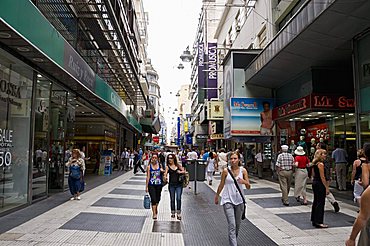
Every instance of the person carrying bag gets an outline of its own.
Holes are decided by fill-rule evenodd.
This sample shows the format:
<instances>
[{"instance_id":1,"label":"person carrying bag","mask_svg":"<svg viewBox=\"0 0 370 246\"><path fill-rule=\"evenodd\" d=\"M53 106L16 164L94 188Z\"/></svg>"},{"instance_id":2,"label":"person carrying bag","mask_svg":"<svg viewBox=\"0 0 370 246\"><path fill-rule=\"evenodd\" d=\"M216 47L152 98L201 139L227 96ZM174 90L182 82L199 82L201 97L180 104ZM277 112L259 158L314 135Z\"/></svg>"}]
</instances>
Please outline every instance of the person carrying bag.
<instances>
[{"instance_id":1,"label":"person carrying bag","mask_svg":"<svg viewBox=\"0 0 370 246\"><path fill-rule=\"evenodd\" d=\"M237 246L237 238L241 220L246 218L245 211L246 213L246 204L243 191L242 193L242 185L245 185L246 189L250 189L250 184L247 170L240 166L240 154L237 152L232 152L229 156L231 167L224 169L221 175L221 181L218 187L217 192L215 198L215 204L219 203L219 196L222 190L221 202L220 204L223 206L225 215L227 219L228 223L228 228L229 246Z\"/></svg>"}]
</instances>

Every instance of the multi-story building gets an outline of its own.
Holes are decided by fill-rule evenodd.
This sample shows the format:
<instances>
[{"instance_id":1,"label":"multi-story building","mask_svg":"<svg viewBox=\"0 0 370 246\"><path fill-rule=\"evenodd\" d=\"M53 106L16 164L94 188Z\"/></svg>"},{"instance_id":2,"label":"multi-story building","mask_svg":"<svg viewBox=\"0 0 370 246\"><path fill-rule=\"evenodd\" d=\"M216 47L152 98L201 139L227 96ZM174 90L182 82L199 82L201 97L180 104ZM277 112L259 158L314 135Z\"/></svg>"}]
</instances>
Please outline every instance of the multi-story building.
<instances>
[{"instance_id":1,"label":"multi-story building","mask_svg":"<svg viewBox=\"0 0 370 246\"><path fill-rule=\"evenodd\" d=\"M303 145L308 153L313 153L316 142L325 142L331 150L336 144L345 147L351 156L349 162L355 157L355 149L360 147L364 142L369 141L369 109L368 104L369 92L369 38L370 18L368 14L370 7L370 1L351 2L342 0L324 1L317 0L305 1L301 0L293 1L246 1L245 6L237 7L242 1L230 1L224 11L215 36L219 43L227 52L218 55L223 56L223 85L225 104L225 113L224 130L225 136L231 143L240 142L264 142L269 140L277 146L285 143L294 146L298 143ZM260 114L253 114L254 120L243 118L252 113L252 108L237 106L242 104L239 99L229 98L243 98L243 105L259 105L257 109L262 110L261 102L270 101L272 118L275 123L272 130L273 139L269 136L261 136ZM233 115L237 111L245 126L241 126ZM246 127L253 125L253 129Z\"/></svg>"},{"instance_id":2,"label":"multi-story building","mask_svg":"<svg viewBox=\"0 0 370 246\"><path fill-rule=\"evenodd\" d=\"M177 133L181 136L176 136L176 138L180 137L180 145L190 145L192 144L190 140L193 139L189 135L189 121L191 118L190 104L189 96L190 84L186 84L188 85L182 85L180 89L177 93L176 96L178 97L178 101L177 112L176 110L178 116L177 119L178 123L180 123L180 131Z\"/></svg>"},{"instance_id":3,"label":"multi-story building","mask_svg":"<svg viewBox=\"0 0 370 246\"><path fill-rule=\"evenodd\" d=\"M91 173L99 161L99 152L109 150L119 152L125 147L136 148L143 131L140 118L142 111L146 112L151 110L145 90L146 81L142 79L140 68L145 59L145 47L142 43L143 39L143 26L139 25L133 0L84 1L44 0L0 0L0 134L1 171L0 184L0 214L30 203L47 196L50 190L59 191L66 189L68 176L64 163L69 158L70 149L86 147L85 154L91 158L86 162L87 174Z\"/></svg>"},{"instance_id":4,"label":"multi-story building","mask_svg":"<svg viewBox=\"0 0 370 246\"><path fill-rule=\"evenodd\" d=\"M209 122L206 115L207 107L207 102L211 100L218 100L219 97L218 82L219 73L218 75L217 50L218 48L217 41L214 37L218 22L222 13L224 1L220 0L211 0L209 1L203 1L202 7L193 48L194 59L192 63L191 83L189 97L191 101L191 110L192 114L190 132L193 137L193 144L198 146L203 147L207 144L208 137L208 126Z\"/></svg>"}]
</instances>

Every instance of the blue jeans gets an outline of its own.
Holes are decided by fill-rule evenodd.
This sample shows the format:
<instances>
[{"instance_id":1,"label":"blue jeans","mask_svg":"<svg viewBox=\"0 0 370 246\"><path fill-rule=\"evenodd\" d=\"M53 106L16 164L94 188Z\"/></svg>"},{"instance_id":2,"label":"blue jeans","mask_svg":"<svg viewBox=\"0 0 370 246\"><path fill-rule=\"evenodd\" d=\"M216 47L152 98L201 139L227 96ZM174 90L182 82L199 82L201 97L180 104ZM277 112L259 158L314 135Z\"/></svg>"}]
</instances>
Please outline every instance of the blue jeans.
<instances>
[{"instance_id":1,"label":"blue jeans","mask_svg":"<svg viewBox=\"0 0 370 246\"><path fill-rule=\"evenodd\" d=\"M173 215L176 211L175 206L175 201L176 199L176 203L177 213L181 213L181 199L183 188L181 184L179 185L173 185L169 184L170 200L171 208L171 212Z\"/></svg>"}]
</instances>

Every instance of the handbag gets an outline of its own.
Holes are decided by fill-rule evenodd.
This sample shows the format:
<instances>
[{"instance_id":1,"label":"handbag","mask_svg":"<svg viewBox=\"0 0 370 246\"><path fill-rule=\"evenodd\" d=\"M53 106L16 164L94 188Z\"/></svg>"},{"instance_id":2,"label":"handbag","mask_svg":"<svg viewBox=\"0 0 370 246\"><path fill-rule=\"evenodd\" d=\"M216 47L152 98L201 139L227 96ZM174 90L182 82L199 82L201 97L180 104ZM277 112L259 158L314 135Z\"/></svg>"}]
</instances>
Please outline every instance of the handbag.
<instances>
[{"instance_id":1,"label":"handbag","mask_svg":"<svg viewBox=\"0 0 370 246\"><path fill-rule=\"evenodd\" d=\"M185 188L187 187L189 183L189 179L190 177L188 172L186 171L184 174L180 175L179 176L179 182L182 183L182 187Z\"/></svg>"},{"instance_id":2,"label":"handbag","mask_svg":"<svg viewBox=\"0 0 370 246\"><path fill-rule=\"evenodd\" d=\"M70 166L70 175L73 179L77 179L76 180L81 178L81 171L80 166L77 166L74 165Z\"/></svg>"},{"instance_id":3,"label":"handbag","mask_svg":"<svg viewBox=\"0 0 370 246\"><path fill-rule=\"evenodd\" d=\"M145 209L150 209L150 203L151 205L150 201L151 203L150 198L150 197L147 193L146 195L144 195L143 205Z\"/></svg>"},{"instance_id":4,"label":"handbag","mask_svg":"<svg viewBox=\"0 0 370 246\"><path fill-rule=\"evenodd\" d=\"M246 219L246 203L243 193L242 193L238 184L230 169L228 167L228 171L231 176L238 191L241 196L244 206L243 212L242 215L242 220Z\"/></svg>"}]
</instances>

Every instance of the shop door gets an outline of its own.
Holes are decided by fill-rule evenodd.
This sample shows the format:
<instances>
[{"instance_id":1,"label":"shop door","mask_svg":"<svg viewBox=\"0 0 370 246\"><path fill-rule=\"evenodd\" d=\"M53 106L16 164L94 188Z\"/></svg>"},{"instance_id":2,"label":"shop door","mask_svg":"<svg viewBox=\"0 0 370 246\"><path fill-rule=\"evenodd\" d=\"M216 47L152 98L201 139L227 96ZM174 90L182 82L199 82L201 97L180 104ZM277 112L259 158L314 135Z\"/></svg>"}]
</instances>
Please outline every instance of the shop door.
<instances>
[{"instance_id":1,"label":"shop door","mask_svg":"<svg viewBox=\"0 0 370 246\"><path fill-rule=\"evenodd\" d=\"M39 74L37 75L36 92L35 115L35 128L33 145L34 152L33 157L32 180L32 200L36 200L43 197L47 196L47 176L50 164L49 161L49 133L50 107L51 85L50 81Z\"/></svg>"},{"instance_id":2,"label":"shop door","mask_svg":"<svg viewBox=\"0 0 370 246\"><path fill-rule=\"evenodd\" d=\"M66 119L67 113L66 109L67 101L67 91L63 90L54 85L51 94L50 117L49 148L50 161L49 176L49 191L59 191L64 190L67 183L67 177L65 169L65 145Z\"/></svg>"}]
</instances>

